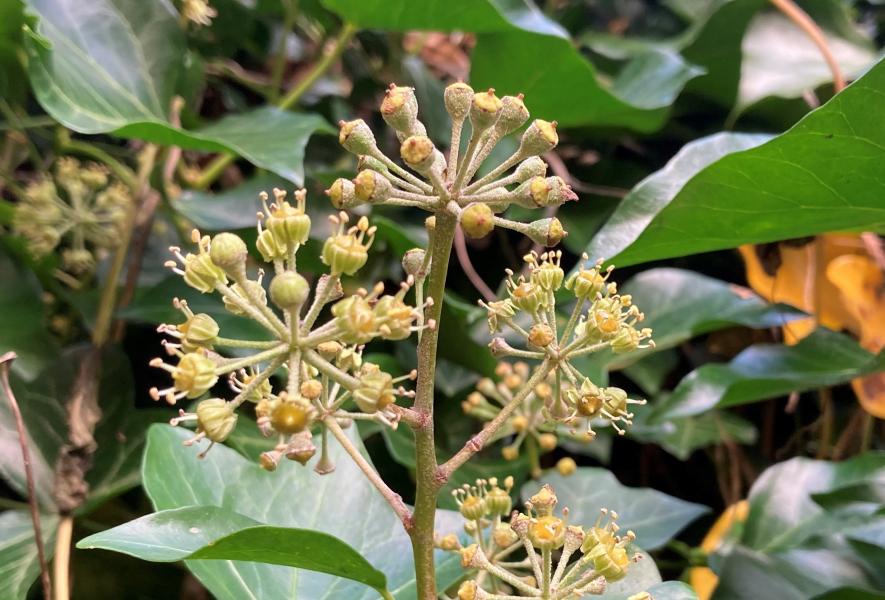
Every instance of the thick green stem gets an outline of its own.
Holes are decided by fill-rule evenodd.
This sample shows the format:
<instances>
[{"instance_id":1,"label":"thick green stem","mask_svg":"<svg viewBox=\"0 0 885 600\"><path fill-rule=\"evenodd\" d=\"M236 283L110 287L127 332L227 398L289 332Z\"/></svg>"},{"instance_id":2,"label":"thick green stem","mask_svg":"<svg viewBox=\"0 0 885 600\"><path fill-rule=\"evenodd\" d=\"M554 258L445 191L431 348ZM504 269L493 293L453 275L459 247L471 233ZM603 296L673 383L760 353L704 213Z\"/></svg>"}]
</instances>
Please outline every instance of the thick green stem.
<instances>
[{"instance_id":1,"label":"thick green stem","mask_svg":"<svg viewBox=\"0 0 885 600\"><path fill-rule=\"evenodd\" d=\"M423 333L418 350L418 376L414 408L421 416L422 425L414 429L416 445L416 497L411 528L409 532L412 542L419 600L435 600L437 596L435 578L433 537L437 497L440 486L436 479L437 463L435 448L433 418L434 390L438 337L448 265L455 234L456 220L454 216L442 211L436 214L436 225L433 238L431 270L428 280L427 295L433 299L433 304L427 311L426 319L436 321L436 327Z\"/></svg>"}]
</instances>

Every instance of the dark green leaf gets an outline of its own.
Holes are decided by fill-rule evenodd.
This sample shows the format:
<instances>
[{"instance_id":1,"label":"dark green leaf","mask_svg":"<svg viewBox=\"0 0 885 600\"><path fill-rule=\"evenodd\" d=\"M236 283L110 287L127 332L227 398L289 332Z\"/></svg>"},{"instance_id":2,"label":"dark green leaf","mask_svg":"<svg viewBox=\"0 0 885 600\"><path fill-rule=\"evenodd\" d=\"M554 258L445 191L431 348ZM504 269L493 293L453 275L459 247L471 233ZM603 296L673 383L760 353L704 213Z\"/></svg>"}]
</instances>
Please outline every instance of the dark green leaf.
<instances>
[{"instance_id":1,"label":"dark green leaf","mask_svg":"<svg viewBox=\"0 0 885 600\"><path fill-rule=\"evenodd\" d=\"M28 595L28 591L40 572L31 517L28 510L11 510L0 513L0 597L9 600L24 600ZM57 521L57 516L43 514L40 521L48 560L52 559Z\"/></svg>"},{"instance_id":2,"label":"dark green leaf","mask_svg":"<svg viewBox=\"0 0 885 600\"><path fill-rule=\"evenodd\" d=\"M646 425L648 411L638 410L632 426L627 430L629 436L645 443L656 443L681 460L687 460L694 451L726 440L744 444L751 444L756 440L757 432L753 424L731 413L722 411L713 411L699 416L670 420L658 424Z\"/></svg>"},{"instance_id":3,"label":"dark green leaf","mask_svg":"<svg viewBox=\"0 0 885 600\"><path fill-rule=\"evenodd\" d=\"M666 378L679 362L679 356L676 350L668 349L641 358L634 363L624 368L623 372L647 394L656 395L661 392Z\"/></svg>"},{"instance_id":4,"label":"dark green leaf","mask_svg":"<svg viewBox=\"0 0 885 600\"><path fill-rule=\"evenodd\" d=\"M618 513L620 517L618 523L624 531L631 530L636 533L638 546L651 550L661 547L690 522L709 511L707 507L678 499L649 488L632 488L622 485L610 471L600 468L580 468L573 475L563 476L550 471L538 482L530 482L523 486L521 494L525 500L538 491L540 483L549 483L556 492L560 506L569 507L569 520L576 524L590 525L595 521L601 508L605 507Z\"/></svg>"},{"instance_id":5,"label":"dark green leaf","mask_svg":"<svg viewBox=\"0 0 885 600\"><path fill-rule=\"evenodd\" d=\"M46 328L40 284L32 273L18 264L4 251L0 250L0 281L9 283L0 287L0 348L2 352L15 351L18 357L12 365L13 372L27 379L31 380L59 354L58 345Z\"/></svg>"},{"instance_id":6,"label":"dark green leaf","mask_svg":"<svg viewBox=\"0 0 885 600\"><path fill-rule=\"evenodd\" d=\"M794 346L775 344L760 344L749 347L727 364L706 364L687 375L668 398L653 407L651 422L699 414L717 406L728 407L780 396L795 390L800 391L834 385L883 368L885 355L875 356L862 349L850 337L820 328Z\"/></svg>"},{"instance_id":7,"label":"dark green leaf","mask_svg":"<svg viewBox=\"0 0 885 600\"><path fill-rule=\"evenodd\" d=\"M243 561L288 566L325 573L359 582L379 590L387 588L384 574L374 569L357 551L333 536L317 531L279 527L263 526L254 520L229 510L214 506L192 506L157 512L81 540L76 547L87 549L103 549L121 552L146 560L157 562L205 559Z\"/></svg>"},{"instance_id":8,"label":"dark green leaf","mask_svg":"<svg viewBox=\"0 0 885 600\"><path fill-rule=\"evenodd\" d=\"M739 152L762 141L758 136L719 135L690 144L664 169L643 182L623 201L609 223L596 235L588 250L592 258L606 256L623 265L737 246L743 243L760 243L858 227L885 221L885 205L881 202L885 184L872 175L885 158L885 104L879 101L885 82L885 62L881 62L822 107L809 114L786 133L758 147ZM711 164L711 160L727 152L733 153Z\"/></svg>"},{"instance_id":9,"label":"dark green leaf","mask_svg":"<svg viewBox=\"0 0 885 600\"><path fill-rule=\"evenodd\" d=\"M286 459L273 474L266 471L225 446L214 447L204 460L198 459L196 450L180 444L190 433L165 426L153 426L149 433L144 466L144 486L158 511L191 505L234 506L242 514L265 525L318 530L337 537L363 555L373 566L386 574L391 594L400 599L414 597L414 572L408 538L392 511L337 443L330 443L330 455L337 465L334 473L321 477L312 472L316 457L305 468ZM375 598L364 586L325 575L277 566L221 560L186 562L193 573L220 599L296 597L313 598ZM440 587L448 587L461 575L457 557L440 553L438 567ZM438 529L454 530L453 513L442 511ZM359 444L354 430L352 438Z\"/></svg>"},{"instance_id":10,"label":"dark green leaf","mask_svg":"<svg viewBox=\"0 0 885 600\"><path fill-rule=\"evenodd\" d=\"M629 64L610 88L598 81L596 70L577 50L564 29L532 5L508 0L458 0L454 3L441 0L417 3L400 0L323 0L324 4L347 20L365 27L402 31L417 29L434 30L461 30L467 22L471 31L479 34L471 59L471 83L478 88L495 87L501 94L525 93L530 110L540 118L555 119L565 126L586 125L623 126L645 131L654 130L663 123L665 112L685 83L703 72L683 61L676 53L653 50Z\"/></svg>"}]
</instances>

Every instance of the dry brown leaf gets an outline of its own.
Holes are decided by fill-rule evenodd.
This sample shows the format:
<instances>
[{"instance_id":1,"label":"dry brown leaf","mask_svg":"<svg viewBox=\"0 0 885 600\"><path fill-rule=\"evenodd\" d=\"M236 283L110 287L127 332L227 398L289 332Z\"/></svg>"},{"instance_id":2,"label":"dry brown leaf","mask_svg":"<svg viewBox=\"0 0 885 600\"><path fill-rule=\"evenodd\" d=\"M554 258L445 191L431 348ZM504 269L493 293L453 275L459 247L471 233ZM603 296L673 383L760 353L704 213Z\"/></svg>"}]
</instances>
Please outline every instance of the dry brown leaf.
<instances>
[{"instance_id":1,"label":"dry brown leaf","mask_svg":"<svg viewBox=\"0 0 885 600\"><path fill-rule=\"evenodd\" d=\"M458 33L447 34L436 32L409 32L404 36L403 45L406 51L413 54L419 54L423 62L438 76L463 81L467 79L470 71L470 61L468 53L474 43L474 38L470 35Z\"/></svg>"}]
</instances>

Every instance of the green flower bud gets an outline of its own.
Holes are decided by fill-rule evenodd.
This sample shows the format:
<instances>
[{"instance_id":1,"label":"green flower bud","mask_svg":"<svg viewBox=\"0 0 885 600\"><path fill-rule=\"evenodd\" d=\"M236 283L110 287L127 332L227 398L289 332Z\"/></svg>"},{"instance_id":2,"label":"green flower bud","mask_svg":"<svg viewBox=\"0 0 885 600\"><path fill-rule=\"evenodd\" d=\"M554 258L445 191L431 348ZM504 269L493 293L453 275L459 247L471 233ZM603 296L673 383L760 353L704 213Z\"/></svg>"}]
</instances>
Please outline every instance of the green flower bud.
<instances>
[{"instance_id":1,"label":"green flower bud","mask_svg":"<svg viewBox=\"0 0 885 600\"><path fill-rule=\"evenodd\" d=\"M323 263L330 267L332 275L338 276L342 274L352 275L366 264L368 257L368 250L374 238L375 227L370 227L366 217L361 217L356 226L344 231L345 221L339 218L339 233L328 238L324 244L321 257Z\"/></svg>"},{"instance_id":2,"label":"green flower bud","mask_svg":"<svg viewBox=\"0 0 885 600\"><path fill-rule=\"evenodd\" d=\"M288 258L290 254L288 247L284 241L277 238L273 231L267 229L263 229L256 240L256 247L266 262L271 262Z\"/></svg>"},{"instance_id":3,"label":"green flower bud","mask_svg":"<svg viewBox=\"0 0 885 600\"><path fill-rule=\"evenodd\" d=\"M391 84L386 93L380 107L381 115L385 122L395 130L410 135L415 131L417 121L418 105L413 88L407 87L401 87Z\"/></svg>"},{"instance_id":4,"label":"green flower bud","mask_svg":"<svg viewBox=\"0 0 885 600\"><path fill-rule=\"evenodd\" d=\"M347 209L352 208L360 204L360 200L356 196L355 186L353 182L344 178L340 178L335 180L326 193L334 207L338 209Z\"/></svg>"},{"instance_id":5,"label":"green flower bud","mask_svg":"<svg viewBox=\"0 0 885 600\"><path fill-rule=\"evenodd\" d=\"M379 173L372 170L362 170L353 181L355 195L357 199L363 202L375 203L384 201L388 199L393 191L393 187L389 180Z\"/></svg>"},{"instance_id":6,"label":"green flower bud","mask_svg":"<svg viewBox=\"0 0 885 600\"><path fill-rule=\"evenodd\" d=\"M377 365L370 363L364 363L361 368L361 373L359 378L360 386L353 393L353 399L362 412L373 413L384 409L395 402L395 398L391 375L380 370Z\"/></svg>"},{"instance_id":7,"label":"green flower bud","mask_svg":"<svg viewBox=\"0 0 885 600\"><path fill-rule=\"evenodd\" d=\"M310 286L305 278L293 271L285 271L276 275L272 280L269 287L270 296L275 305L282 309L296 311L304 304L310 293Z\"/></svg>"},{"instance_id":8,"label":"green flower bud","mask_svg":"<svg viewBox=\"0 0 885 600\"><path fill-rule=\"evenodd\" d=\"M444 101L446 109L449 114L454 121L462 121L469 114L474 95L474 90L468 85L461 82L448 85L444 92Z\"/></svg>"},{"instance_id":9,"label":"green flower bud","mask_svg":"<svg viewBox=\"0 0 885 600\"><path fill-rule=\"evenodd\" d=\"M500 115L502 107L502 101L495 95L493 87L486 92L479 92L474 94L471 104L469 116L472 127L477 131L483 131L494 125Z\"/></svg>"},{"instance_id":10,"label":"green flower bud","mask_svg":"<svg viewBox=\"0 0 885 600\"><path fill-rule=\"evenodd\" d=\"M495 129L499 136L503 137L520 128L528 119L530 115L528 110L523 102L523 94L515 96L504 96L501 100L501 106L500 115L495 124Z\"/></svg>"},{"instance_id":11,"label":"green flower bud","mask_svg":"<svg viewBox=\"0 0 885 600\"><path fill-rule=\"evenodd\" d=\"M275 202L268 208L268 216L265 223L267 229L272 231L277 240L285 243L291 252L308 240L310 231L311 223L310 217L306 214L306 190L299 190L295 192L296 205L292 206L286 199L286 192L274 188Z\"/></svg>"},{"instance_id":12,"label":"green flower bud","mask_svg":"<svg viewBox=\"0 0 885 600\"><path fill-rule=\"evenodd\" d=\"M484 237L490 233L494 228L494 215L488 204L477 202L469 205L460 213L460 225L465 235L470 238L477 239Z\"/></svg>"},{"instance_id":13,"label":"green flower bud","mask_svg":"<svg viewBox=\"0 0 885 600\"><path fill-rule=\"evenodd\" d=\"M226 283L227 279L224 271L213 262L207 250L208 242L208 236L198 240L200 250L197 254L189 253L184 258L184 279L187 284L203 293L213 292L217 285ZM195 231L194 237L199 238Z\"/></svg>"},{"instance_id":14,"label":"green flower bud","mask_svg":"<svg viewBox=\"0 0 885 600\"><path fill-rule=\"evenodd\" d=\"M252 304L252 300L250 299L250 295L263 305L267 304L267 297L265 289L258 281L246 280L245 284L249 290L250 294L248 296L240 284L233 284L230 289L234 294L242 299L246 304ZM240 316L244 316L247 314L242 309L225 295L222 295L222 301L226 309L231 313Z\"/></svg>"},{"instance_id":15,"label":"green flower bud","mask_svg":"<svg viewBox=\"0 0 885 600\"><path fill-rule=\"evenodd\" d=\"M537 220L529 224L528 237L535 243L548 247L553 247L560 243L568 234L563 228L561 223L557 217L551 217Z\"/></svg>"},{"instance_id":16,"label":"green flower bud","mask_svg":"<svg viewBox=\"0 0 885 600\"><path fill-rule=\"evenodd\" d=\"M460 500L459 511L464 518L472 521L480 519L486 514L486 503L480 496L472 494L468 494Z\"/></svg>"},{"instance_id":17,"label":"green flower bud","mask_svg":"<svg viewBox=\"0 0 885 600\"><path fill-rule=\"evenodd\" d=\"M361 119L351 121L347 122L343 121L339 122L340 129L339 134L339 142L344 148L353 153L358 155L362 155L366 154L371 155L378 152L376 141L373 133L367 124Z\"/></svg>"},{"instance_id":18,"label":"green flower bud","mask_svg":"<svg viewBox=\"0 0 885 600\"><path fill-rule=\"evenodd\" d=\"M523 134L518 151L522 156L538 156L553 149L558 143L558 135L556 129L557 125L556 121L549 122L536 118Z\"/></svg>"},{"instance_id":19,"label":"green flower bud","mask_svg":"<svg viewBox=\"0 0 885 600\"><path fill-rule=\"evenodd\" d=\"M345 343L361 345L370 341L379 334L376 314L370 304L365 298L354 295L341 300L333 305L332 313L341 332L340 340Z\"/></svg>"},{"instance_id":20,"label":"green flower bud","mask_svg":"<svg viewBox=\"0 0 885 600\"><path fill-rule=\"evenodd\" d=\"M418 248L412 248L403 255L402 264L404 270L407 275L411 275L417 278L425 276L424 265L426 254L425 250Z\"/></svg>"},{"instance_id":21,"label":"green flower bud","mask_svg":"<svg viewBox=\"0 0 885 600\"><path fill-rule=\"evenodd\" d=\"M245 265L248 254L248 250L243 240L238 236L232 233L220 233L213 238L210 244L209 255L213 263L226 272L226 274L232 278L236 278L245 274Z\"/></svg>"},{"instance_id":22,"label":"green flower bud","mask_svg":"<svg viewBox=\"0 0 885 600\"><path fill-rule=\"evenodd\" d=\"M400 150L400 154L403 160L413 169L419 172L423 172L429 169L433 164L435 157L435 147L433 143L427 136L421 135L407 137L402 143Z\"/></svg>"},{"instance_id":23,"label":"green flower bud","mask_svg":"<svg viewBox=\"0 0 885 600\"><path fill-rule=\"evenodd\" d=\"M548 166L544 160L537 156L533 156L522 161L517 167L515 171L516 180L520 183L527 181L535 177L545 177Z\"/></svg>"},{"instance_id":24,"label":"green flower bud","mask_svg":"<svg viewBox=\"0 0 885 600\"><path fill-rule=\"evenodd\" d=\"M199 397L210 390L218 380L215 370L215 363L205 355L195 352L190 352L181 356L178 364L171 373L176 391L184 392L187 398L191 399Z\"/></svg>"},{"instance_id":25,"label":"green flower bud","mask_svg":"<svg viewBox=\"0 0 885 600\"><path fill-rule=\"evenodd\" d=\"M210 315L203 313L198 313L188 318L186 322L176 326L181 335L182 348L187 352L193 352L202 348L211 349L212 346L219 332L219 327L216 321Z\"/></svg>"},{"instance_id":26,"label":"green flower bud","mask_svg":"<svg viewBox=\"0 0 885 600\"><path fill-rule=\"evenodd\" d=\"M271 409L270 420L271 427L277 432L286 435L296 434L305 430L309 426L315 415L315 412L308 402L300 397L292 399L287 396L283 395L277 401L276 405Z\"/></svg>"},{"instance_id":27,"label":"green flower bud","mask_svg":"<svg viewBox=\"0 0 885 600\"><path fill-rule=\"evenodd\" d=\"M197 420L197 433L204 433L209 440L218 443L225 441L237 424L237 416L231 404L220 398L212 398L198 403L196 410Z\"/></svg>"}]
</instances>

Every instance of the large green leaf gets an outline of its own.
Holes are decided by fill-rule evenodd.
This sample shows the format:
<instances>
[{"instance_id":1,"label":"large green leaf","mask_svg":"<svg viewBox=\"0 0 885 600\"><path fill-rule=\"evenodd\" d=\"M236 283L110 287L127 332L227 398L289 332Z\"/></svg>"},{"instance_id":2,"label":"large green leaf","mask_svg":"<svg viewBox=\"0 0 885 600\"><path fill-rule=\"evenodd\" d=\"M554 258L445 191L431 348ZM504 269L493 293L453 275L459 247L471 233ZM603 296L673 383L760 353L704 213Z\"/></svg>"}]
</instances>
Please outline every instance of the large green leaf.
<instances>
[{"instance_id":1,"label":"large green leaf","mask_svg":"<svg viewBox=\"0 0 885 600\"><path fill-rule=\"evenodd\" d=\"M742 48L743 56L741 77L738 91L737 108L744 109L766 97L798 98L807 90L832 81L832 73L822 57L819 49L800 28L780 14L761 14L754 18L743 39ZM870 45L847 40L829 32L824 32L827 43L834 58L846 76L854 78L877 59Z\"/></svg>"},{"instance_id":2,"label":"large green leaf","mask_svg":"<svg viewBox=\"0 0 885 600\"><path fill-rule=\"evenodd\" d=\"M654 407L650 420L654 422L699 414L717 406L724 407L743 404L784 395L792 391L801 391L842 383L859 376L882 369L885 364L885 354L875 356L860 348L855 341L844 335L822 328L793 346L774 344L759 344L746 349L727 364L706 364L692 372L681 381L672 394Z\"/></svg>"},{"instance_id":3,"label":"large green leaf","mask_svg":"<svg viewBox=\"0 0 885 600\"><path fill-rule=\"evenodd\" d=\"M12 365L13 372L27 379L34 379L40 370L50 363L58 354L58 344L45 328L44 309L40 296L42 291L39 283L33 273L19 265L5 252L0 249L0 281L9 282L0 289L0 353L15 351L18 357Z\"/></svg>"},{"instance_id":4,"label":"large green leaf","mask_svg":"<svg viewBox=\"0 0 885 600\"><path fill-rule=\"evenodd\" d=\"M0 598L8 600L24 600L28 595L28 591L40 572L34 533L30 513L25 510L11 510L0 513ZM56 516L43 514L40 522L48 561L52 558L57 520Z\"/></svg>"},{"instance_id":5,"label":"large green leaf","mask_svg":"<svg viewBox=\"0 0 885 600\"><path fill-rule=\"evenodd\" d=\"M550 471L538 482L529 482L522 487L522 496L525 500L538 491L539 483L549 483L556 492L560 505L569 508L569 520L576 524L589 525L595 522L601 508L605 507L619 514L618 524L625 530L633 530L637 537L637 544L646 549L653 550L662 546L693 520L709 511L707 507L675 498L649 488L632 488L622 485L610 471L600 468L579 468L573 475L565 476Z\"/></svg>"},{"instance_id":6,"label":"large green leaf","mask_svg":"<svg viewBox=\"0 0 885 600\"><path fill-rule=\"evenodd\" d=\"M782 135L759 146L763 138L722 134L690 143L668 166L638 185L619 206L614 215L590 243L588 251L592 258L605 257L624 265L732 247L745 243L760 243L885 222L885 205L882 201L885 183L874 175L885 158L885 105L880 100L885 84L885 62L878 63L868 73Z\"/></svg>"},{"instance_id":7,"label":"large green leaf","mask_svg":"<svg viewBox=\"0 0 885 600\"><path fill-rule=\"evenodd\" d=\"M731 441L743 444L751 444L756 440L757 432L753 424L731 413L723 411L712 411L698 416L669 420L655 424L647 425L648 411L637 411L633 424L628 430L628 436L644 443L656 443L681 460L687 460L695 450L716 444L722 441Z\"/></svg>"},{"instance_id":8,"label":"large green leaf","mask_svg":"<svg viewBox=\"0 0 885 600\"><path fill-rule=\"evenodd\" d=\"M477 33L477 44L471 56L471 83L479 88L494 87L501 93L525 93L529 108L539 117L558 120L564 126L588 125L621 126L647 131L657 129L664 122L665 110L688 81L701 74L702 70L688 64L676 53L652 49L630 62L610 87L601 83L593 65L582 56L561 26L550 20L530 2L507 0L434 0L418 3L401 0L323 0L324 4L350 21L365 27L402 31L417 29L442 30L461 30L468 24L471 31Z\"/></svg>"},{"instance_id":9,"label":"large green leaf","mask_svg":"<svg viewBox=\"0 0 885 600\"><path fill-rule=\"evenodd\" d=\"M28 0L28 8L38 17L37 29L26 36L29 75L37 98L45 110L62 124L80 133L109 133L192 149L216 152L232 152L299 185L303 183L304 148L312 133L335 131L318 115L292 113L269 106L230 116L197 130L187 131L173 126L167 118L171 99L181 84L188 55L175 9L165 0L143 2L136 0L97 0L83 3L72 0Z\"/></svg>"},{"instance_id":10,"label":"large green leaf","mask_svg":"<svg viewBox=\"0 0 885 600\"><path fill-rule=\"evenodd\" d=\"M194 449L181 446L188 432L166 426L153 426L149 433L144 465L144 486L157 511L192 505L208 505L230 508L264 525L300 528L321 531L334 536L351 546L387 577L388 587L395 598L414 598L414 575L409 540L396 516L337 443L330 443L330 453L337 466L334 473L320 477L313 472L314 459L305 467L285 459L276 472L269 473L231 449L221 446L214 448L203 461ZM304 572L287 567L235 561L189 561L188 566L217 598L267 598L290 597L318 599L329 598L375 598L362 584L313 572ZM440 587L451 585L461 575L457 557L441 555L438 564ZM455 530L452 513L442 512L440 519L450 519L445 525L440 521L438 529Z\"/></svg>"},{"instance_id":11,"label":"large green leaf","mask_svg":"<svg viewBox=\"0 0 885 600\"><path fill-rule=\"evenodd\" d=\"M279 527L263 526L254 520L227 509L214 506L192 506L157 512L91 536L77 543L78 548L112 550L154 562L169 562L200 559L235 560L288 566L320 572L357 581L378 590L386 590L386 579L383 573L376 570L355 550L335 537L318 531Z\"/></svg>"},{"instance_id":12,"label":"large green leaf","mask_svg":"<svg viewBox=\"0 0 885 600\"><path fill-rule=\"evenodd\" d=\"M880 518L876 513L882 511L882 503L863 502L847 506L839 504L827 509L816 500L824 496L849 498L841 491L871 486L879 488L879 498L885 485L885 453L868 453L840 463L795 458L767 469L754 484L749 494L750 512L736 545L724 548L713 562L720 578L714 599L774 597L792 599L809 598L835 588L850 586L871 589L877 588L876 572L868 567L868 558L879 549L857 551L844 542L844 536L859 531L869 531Z\"/></svg>"}]
</instances>

